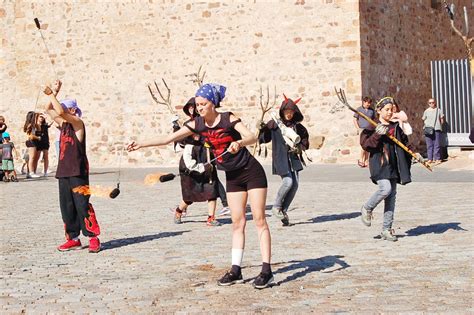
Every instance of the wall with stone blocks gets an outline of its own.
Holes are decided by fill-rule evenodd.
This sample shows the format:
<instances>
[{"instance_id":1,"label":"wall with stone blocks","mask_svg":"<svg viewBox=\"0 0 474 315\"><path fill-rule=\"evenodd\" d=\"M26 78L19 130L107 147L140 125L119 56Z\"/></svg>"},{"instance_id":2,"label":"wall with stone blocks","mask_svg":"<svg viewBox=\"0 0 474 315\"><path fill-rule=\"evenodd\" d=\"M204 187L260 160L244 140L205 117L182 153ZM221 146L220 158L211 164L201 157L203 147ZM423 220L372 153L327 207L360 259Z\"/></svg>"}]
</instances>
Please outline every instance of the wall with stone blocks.
<instances>
[{"instance_id":1,"label":"wall with stone blocks","mask_svg":"<svg viewBox=\"0 0 474 315\"><path fill-rule=\"evenodd\" d=\"M195 72L202 65L206 73L206 81L222 83L229 89L221 110L231 110L253 129L260 114L259 88L269 86L272 95L274 85L278 92L277 104L281 104L283 92L291 98L304 97L300 103L314 146L319 146L323 136L325 140L320 150L313 149L310 153L315 161L336 162L356 159L359 149L350 111L329 112L337 102L333 86L344 87L352 103L359 104L362 94L379 91L392 80L393 63L385 62L382 50L393 41L388 35L384 45L373 46L372 20L379 14L372 11L372 2L350 0L292 1L132 1L110 2L84 0L72 2L5 1L0 4L1 44L0 66L3 84L0 88L1 106L0 114L6 116L13 141L21 145L25 137L21 130L27 111L34 109L40 85L55 78L48 56L33 19L38 16L43 26L43 32L59 77L64 83L60 97L75 97L83 110L88 136L88 153L92 166L115 166L121 145L135 139L149 138L170 131L172 116L166 107L155 103L149 95L147 85L164 77L171 89L172 105L184 119L180 108L197 88L188 75ZM124 155L123 163L132 166L151 166L176 164L178 157L169 146L161 148L150 148ZM413 41L430 42L419 39L432 33L424 26ZM358 12L368 10L361 25ZM411 51L402 51L396 57L408 55L413 59ZM47 99L40 94L38 109ZM414 33L402 31L411 42ZM393 1L397 11L404 10L403 6ZM383 22L378 27L389 28L389 22ZM377 10L384 5L382 1L374 4ZM390 78L379 83L375 77ZM437 48L445 49L447 45L439 43ZM361 31L364 46L361 51ZM410 104L403 97L402 104Z\"/></svg>"},{"instance_id":2,"label":"wall with stone blocks","mask_svg":"<svg viewBox=\"0 0 474 315\"><path fill-rule=\"evenodd\" d=\"M424 150L424 137L422 133L423 123L421 119L423 112L427 107L427 100L432 96L431 85L430 60L459 59L467 58L462 39L452 31L447 13L440 1L419 0L415 1L388 1L366 0L361 2L360 6L362 73L362 90L364 95L370 95L377 98L387 95L393 96L398 100L403 110L407 112L410 123L413 127L415 133L410 138L417 149ZM474 3L472 0L447 1L456 5L456 26L462 30L464 20L462 7L465 6L471 14L470 18L473 22ZM470 33L474 35L474 26L471 21L470 28Z\"/></svg>"}]
</instances>

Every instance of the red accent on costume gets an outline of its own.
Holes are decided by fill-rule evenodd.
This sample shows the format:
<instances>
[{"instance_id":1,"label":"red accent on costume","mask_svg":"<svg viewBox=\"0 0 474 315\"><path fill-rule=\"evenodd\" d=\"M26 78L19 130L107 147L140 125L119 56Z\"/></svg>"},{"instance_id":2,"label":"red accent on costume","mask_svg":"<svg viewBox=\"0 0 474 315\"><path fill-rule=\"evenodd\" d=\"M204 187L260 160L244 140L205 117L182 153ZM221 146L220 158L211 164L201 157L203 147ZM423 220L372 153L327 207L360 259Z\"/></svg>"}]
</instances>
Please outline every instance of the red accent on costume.
<instances>
[{"instance_id":1,"label":"red accent on costume","mask_svg":"<svg viewBox=\"0 0 474 315\"><path fill-rule=\"evenodd\" d=\"M88 212L89 216L88 218L84 218L85 226L85 227L88 231L92 233L96 236L100 235L100 228L96 219L95 212L93 208L92 204L89 203L89 207Z\"/></svg>"},{"instance_id":2,"label":"red accent on costume","mask_svg":"<svg viewBox=\"0 0 474 315\"><path fill-rule=\"evenodd\" d=\"M395 132L395 128L390 128L388 132L389 135L394 136Z\"/></svg>"},{"instance_id":3,"label":"red accent on costume","mask_svg":"<svg viewBox=\"0 0 474 315\"><path fill-rule=\"evenodd\" d=\"M289 100L288 99L284 93L283 92L283 97L284 95L285 102Z\"/></svg>"},{"instance_id":4,"label":"red accent on costume","mask_svg":"<svg viewBox=\"0 0 474 315\"><path fill-rule=\"evenodd\" d=\"M301 97L296 100L294 102L295 106L302 98Z\"/></svg>"},{"instance_id":5,"label":"red accent on costume","mask_svg":"<svg viewBox=\"0 0 474 315\"><path fill-rule=\"evenodd\" d=\"M211 146L212 149L215 156L218 156L222 154L226 151L229 144L234 141L232 137L229 135L225 135L225 131L224 129L220 129L214 130L210 129L212 130L205 131L202 135L210 142ZM224 158L220 157L217 160L218 163L222 163Z\"/></svg>"},{"instance_id":6,"label":"red accent on costume","mask_svg":"<svg viewBox=\"0 0 474 315\"><path fill-rule=\"evenodd\" d=\"M59 159L62 160L63 160L66 150L67 146L74 143L74 139L66 134L65 133L61 133L60 138L60 155Z\"/></svg>"}]
</instances>

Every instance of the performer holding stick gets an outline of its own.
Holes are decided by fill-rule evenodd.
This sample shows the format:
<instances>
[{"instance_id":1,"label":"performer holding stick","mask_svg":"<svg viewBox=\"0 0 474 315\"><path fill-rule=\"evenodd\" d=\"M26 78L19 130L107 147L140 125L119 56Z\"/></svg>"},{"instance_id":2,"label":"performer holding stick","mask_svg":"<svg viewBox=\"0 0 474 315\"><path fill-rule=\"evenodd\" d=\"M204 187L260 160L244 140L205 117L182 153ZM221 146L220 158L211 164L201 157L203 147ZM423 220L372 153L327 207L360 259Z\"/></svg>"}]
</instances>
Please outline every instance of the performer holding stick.
<instances>
[{"instance_id":1,"label":"performer holding stick","mask_svg":"<svg viewBox=\"0 0 474 315\"><path fill-rule=\"evenodd\" d=\"M217 167L226 171L226 180L228 202L231 209L232 225L232 268L218 281L219 285L226 286L243 282L241 266L245 241L245 232L246 220L245 213L247 201L249 198L253 217L258 232L262 261L262 271L256 278L253 284L255 288L262 289L269 286L273 278L270 264L271 250L271 241L270 232L265 217L265 205L267 189L267 180L263 168L245 147L256 142L256 137L235 115L230 112L221 113L216 111L225 95L226 87L214 84L205 84L197 90L195 102L200 116L185 125L187 127L169 135L142 142L133 142L127 147L130 152L144 147L165 145L184 138L194 133L198 134L211 144L214 156L218 156L227 150L232 154L223 154L217 161Z\"/></svg>"},{"instance_id":2,"label":"performer holding stick","mask_svg":"<svg viewBox=\"0 0 474 315\"><path fill-rule=\"evenodd\" d=\"M46 107L46 111L53 121L59 124L60 128L60 153L56 175L59 181L59 196L61 212L65 228L66 242L58 247L58 251L66 251L83 248L81 242L78 238L81 230L84 236L89 237L89 252L96 253L100 251L101 247L98 237L100 230L93 207L89 202L90 195L73 192L74 187L89 186L89 167L86 152L86 136L85 125L81 119L82 113L75 100L71 99L66 99L59 102L56 97L61 87L61 83L58 79L54 84L53 89L45 85L43 92L49 97L50 101Z\"/></svg>"},{"instance_id":3,"label":"performer holding stick","mask_svg":"<svg viewBox=\"0 0 474 315\"><path fill-rule=\"evenodd\" d=\"M300 99L294 101L288 98L284 95L285 98L281 105L279 112L279 119L283 125L282 128L288 128L294 130L295 134L299 136L300 140L296 143L292 143L288 144L283 135L285 131L280 129L277 122L273 119L263 126L260 132L260 142L266 143L272 140L272 171L274 175L278 175L283 179L272 207L272 211L275 217L281 220L284 227L289 225L288 209L295 196L298 189L299 173L303 168L304 160L301 152L309 148L309 136L307 130L301 123L304 117L297 105Z\"/></svg>"},{"instance_id":4,"label":"performer holding stick","mask_svg":"<svg viewBox=\"0 0 474 315\"><path fill-rule=\"evenodd\" d=\"M393 137L406 146L408 142L408 138L403 132L398 123L389 121L392 119L394 99L390 97L384 97L376 105L376 111L379 117L380 122L375 129L364 129L361 134L360 139L360 143L363 149L369 152L369 159L370 177L373 183L378 185L378 189L361 208L361 216L363 224L367 226L371 226L372 216L373 211L380 202L384 201L384 214L383 227L381 235L382 239L390 241L397 241L397 237L394 234L392 227L394 217L397 183L403 185L407 184L411 182L411 155L390 139L388 135Z\"/></svg>"},{"instance_id":5,"label":"performer holding stick","mask_svg":"<svg viewBox=\"0 0 474 315\"><path fill-rule=\"evenodd\" d=\"M175 210L174 222L177 224L182 224L182 217L185 216L188 206L195 202L199 202L208 201L208 213L207 226L219 226L222 224L215 218L216 202L218 195L218 185L217 172L210 161L209 148L206 148L200 140L200 136L195 134L186 138L179 144L185 147L179 163L179 171L181 183L182 200ZM198 116L195 106L195 98L193 97L187 102L183 108L184 113L190 118L185 123L191 122ZM180 130L173 127L173 131Z\"/></svg>"}]
</instances>

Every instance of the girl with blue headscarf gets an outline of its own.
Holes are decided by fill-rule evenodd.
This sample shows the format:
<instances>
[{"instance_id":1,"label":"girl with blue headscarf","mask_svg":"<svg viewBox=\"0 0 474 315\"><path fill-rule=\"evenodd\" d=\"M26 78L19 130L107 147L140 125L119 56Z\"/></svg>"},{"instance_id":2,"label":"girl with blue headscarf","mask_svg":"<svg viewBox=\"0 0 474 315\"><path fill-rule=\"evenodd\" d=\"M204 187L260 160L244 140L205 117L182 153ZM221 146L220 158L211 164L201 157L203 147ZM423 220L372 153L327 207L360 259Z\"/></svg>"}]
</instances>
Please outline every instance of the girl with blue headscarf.
<instances>
[{"instance_id":1,"label":"girl with blue headscarf","mask_svg":"<svg viewBox=\"0 0 474 315\"><path fill-rule=\"evenodd\" d=\"M151 140L140 142L133 142L128 145L128 151L134 151L143 147L165 145L184 138L192 134L199 134L210 147L216 159L217 168L226 172L226 186L228 203L231 209L232 225L232 267L217 283L222 286L226 286L238 283L243 283L241 269L245 240L245 233L246 219L245 215L247 199L249 199L254 222L257 229L262 259L262 271L256 278L253 284L255 288L260 289L266 288L274 280L270 265L271 251L271 240L270 231L265 216L265 209L267 190L267 179L262 166L250 153L245 146L255 143L258 138L231 112L220 112L216 110L225 96L226 87L216 84L206 84L199 88L195 95L196 107L200 116L184 125L188 128L183 128L174 133Z\"/></svg>"}]
</instances>

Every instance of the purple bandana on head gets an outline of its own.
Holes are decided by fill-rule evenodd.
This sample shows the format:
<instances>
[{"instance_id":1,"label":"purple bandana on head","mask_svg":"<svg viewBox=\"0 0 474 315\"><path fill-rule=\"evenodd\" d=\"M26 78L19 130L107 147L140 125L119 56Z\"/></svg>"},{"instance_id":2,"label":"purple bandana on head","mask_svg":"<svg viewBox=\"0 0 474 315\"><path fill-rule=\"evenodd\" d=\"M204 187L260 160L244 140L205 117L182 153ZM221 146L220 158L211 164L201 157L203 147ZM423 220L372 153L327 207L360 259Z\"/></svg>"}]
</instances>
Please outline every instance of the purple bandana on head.
<instances>
[{"instance_id":1,"label":"purple bandana on head","mask_svg":"<svg viewBox=\"0 0 474 315\"><path fill-rule=\"evenodd\" d=\"M197 91L195 95L197 97L201 97L205 98L210 101L216 106L214 107L220 107L220 102L224 99L226 90L226 87L216 84L209 83L200 87Z\"/></svg>"},{"instance_id":2,"label":"purple bandana on head","mask_svg":"<svg viewBox=\"0 0 474 315\"><path fill-rule=\"evenodd\" d=\"M74 99L63 99L65 100L61 100L60 103L64 109L69 109L74 108L76 111L76 116L80 117L82 116L82 112L79 107L78 108L77 101Z\"/></svg>"}]
</instances>

